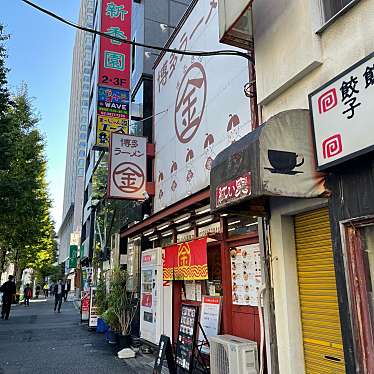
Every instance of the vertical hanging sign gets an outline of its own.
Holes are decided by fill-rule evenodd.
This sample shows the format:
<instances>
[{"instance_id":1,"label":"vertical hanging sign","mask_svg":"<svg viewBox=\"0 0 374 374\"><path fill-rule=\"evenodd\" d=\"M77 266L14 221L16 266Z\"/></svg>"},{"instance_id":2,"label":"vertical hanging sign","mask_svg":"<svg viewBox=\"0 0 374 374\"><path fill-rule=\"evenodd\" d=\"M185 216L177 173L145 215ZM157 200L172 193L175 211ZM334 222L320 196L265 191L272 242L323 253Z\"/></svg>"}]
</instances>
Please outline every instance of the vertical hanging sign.
<instances>
[{"instance_id":1,"label":"vertical hanging sign","mask_svg":"<svg viewBox=\"0 0 374 374\"><path fill-rule=\"evenodd\" d=\"M100 37L100 51L98 85L98 112L95 148L104 149L108 149L110 140L110 133L120 129L127 133L129 120L130 116L129 111L130 99L129 101L131 65L131 45L112 39ZM101 31L111 36L127 40L131 40L131 28L132 0L103 0L101 12Z\"/></svg>"},{"instance_id":2,"label":"vertical hanging sign","mask_svg":"<svg viewBox=\"0 0 374 374\"><path fill-rule=\"evenodd\" d=\"M99 85L108 86L129 90L130 86L131 45L107 38L101 36L100 46ZM132 0L103 0L101 12L101 31L111 36L127 40L131 40L131 12Z\"/></svg>"},{"instance_id":3,"label":"vertical hanging sign","mask_svg":"<svg viewBox=\"0 0 374 374\"><path fill-rule=\"evenodd\" d=\"M113 132L111 135L109 161L108 186L108 197L116 199L143 200L146 189L146 152L147 138L129 135L117 132Z\"/></svg>"}]
</instances>

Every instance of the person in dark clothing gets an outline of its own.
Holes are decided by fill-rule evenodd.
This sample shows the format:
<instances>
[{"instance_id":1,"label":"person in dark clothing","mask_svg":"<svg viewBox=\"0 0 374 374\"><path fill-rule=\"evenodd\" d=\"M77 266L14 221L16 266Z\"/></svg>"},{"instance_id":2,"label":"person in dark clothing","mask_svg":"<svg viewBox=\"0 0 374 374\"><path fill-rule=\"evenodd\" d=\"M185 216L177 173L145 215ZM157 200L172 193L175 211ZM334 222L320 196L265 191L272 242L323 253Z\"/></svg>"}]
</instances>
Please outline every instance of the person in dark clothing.
<instances>
[{"instance_id":1,"label":"person in dark clothing","mask_svg":"<svg viewBox=\"0 0 374 374\"><path fill-rule=\"evenodd\" d=\"M70 287L70 282L67 282L65 285L64 298L64 302L68 301L67 300L68 294L70 292L71 286Z\"/></svg>"},{"instance_id":2,"label":"person in dark clothing","mask_svg":"<svg viewBox=\"0 0 374 374\"><path fill-rule=\"evenodd\" d=\"M9 274L8 281L3 284L0 288L0 292L3 292L2 303L1 319L9 320L9 315L10 313L12 300L16 293L16 286L13 280L15 278L11 275L10 276Z\"/></svg>"},{"instance_id":3,"label":"person in dark clothing","mask_svg":"<svg viewBox=\"0 0 374 374\"><path fill-rule=\"evenodd\" d=\"M63 284L61 279L60 279L54 288L55 302L54 309L55 313L57 308L58 312L60 314L62 301L65 291L65 285Z\"/></svg>"},{"instance_id":4,"label":"person in dark clothing","mask_svg":"<svg viewBox=\"0 0 374 374\"><path fill-rule=\"evenodd\" d=\"M29 306L30 304L30 300L32 297L32 290L29 284L28 283L24 289L24 304L25 306Z\"/></svg>"}]
</instances>

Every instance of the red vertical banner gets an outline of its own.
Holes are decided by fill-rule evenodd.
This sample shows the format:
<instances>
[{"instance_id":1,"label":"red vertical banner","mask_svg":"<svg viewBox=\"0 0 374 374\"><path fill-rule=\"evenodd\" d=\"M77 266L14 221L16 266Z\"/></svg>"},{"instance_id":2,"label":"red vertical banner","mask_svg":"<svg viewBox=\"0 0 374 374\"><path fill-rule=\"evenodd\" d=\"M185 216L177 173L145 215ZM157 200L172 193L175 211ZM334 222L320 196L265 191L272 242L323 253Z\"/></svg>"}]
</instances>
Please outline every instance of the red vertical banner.
<instances>
[{"instance_id":1,"label":"red vertical banner","mask_svg":"<svg viewBox=\"0 0 374 374\"><path fill-rule=\"evenodd\" d=\"M131 55L131 45L112 39L101 37L100 44L99 76L98 79L99 85L115 87L123 89L130 89ZM108 34L108 35L131 41L131 30L132 0L103 0L101 12L101 32Z\"/></svg>"}]
</instances>

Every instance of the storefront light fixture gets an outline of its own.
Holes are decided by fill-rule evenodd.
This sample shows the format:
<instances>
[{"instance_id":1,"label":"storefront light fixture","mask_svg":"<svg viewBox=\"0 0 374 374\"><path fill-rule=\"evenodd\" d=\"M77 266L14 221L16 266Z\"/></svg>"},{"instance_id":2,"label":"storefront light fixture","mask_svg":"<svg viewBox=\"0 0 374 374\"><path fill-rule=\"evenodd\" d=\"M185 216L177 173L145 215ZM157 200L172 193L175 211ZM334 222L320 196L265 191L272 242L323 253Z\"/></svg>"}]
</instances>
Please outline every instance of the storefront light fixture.
<instances>
[{"instance_id":1,"label":"storefront light fixture","mask_svg":"<svg viewBox=\"0 0 374 374\"><path fill-rule=\"evenodd\" d=\"M170 222L166 222L162 224L158 226L157 225L157 230L160 231L161 231L169 227L170 226Z\"/></svg>"},{"instance_id":2,"label":"storefront light fixture","mask_svg":"<svg viewBox=\"0 0 374 374\"><path fill-rule=\"evenodd\" d=\"M177 232L181 232L191 229L192 226L189 222L188 224L183 225L176 228Z\"/></svg>"},{"instance_id":3,"label":"storefront light fixture","mask_svg":"<svg viewBox=\"0 0 374 374\"><path fill-rule=\"evenodd\" d=\"M168 237L173 235L173 230L170 230L166 231L162 233L161 232L162 237Z\"/></svg>"},{"instance_id":4,"label":"storefront light fixture","mask_svg":"<svg viewBox=\"0 0 374 374\"><path fill-rule=\"evenodd\" d=\"M211 216L208 216L196 221L196 225L200 226L206 224L206 223L210 223L213 219L215 217Z\"/></svg>"},{"instance_id":5,"label":"storefront light fixture","mask_svg":"<svg viewBox=\"0 0 374 374\"><path fill-rule=\"evenodd\" d=\"M228 223L229 226L234 225L241 222L240 220L236 220Z\"/></svg>"},{"instance_id":6,"label":"storefront light fixture","mask_svg":"<svg viewBox=\"0 0 374 374\"><path fill-rule=\"evenodd\" d=\"M187 213L189 214L186 214L176 218L174 221L174 223L178 224L179 223L183 222L187 220L191 217L191 213Z\"/></svg>"},{"instance_id":7,"label":"storefront light fixture","mask_svg":"<svg viewBox=\"0 0 374 374\"><path fill-rule=\"evenodd\" d=\"M152 235L154 236L150 236L149 238L150 242L151 240L152 242L157 240L158 238L158 236L156 235Z\"/></svg>"},{"instance_id":8,"label":"storefront light fixture","mask_svg":"<svg viewBox=\"0 0 374 374\"><path fill-rule=\"evenodd\" d=\"M227 230L230 231L228 232L233 231L237 229L234 227Z\"/></svg>"},{"instance_id":9,"label":"storefront light fixture","mask_svg":"<svg viewBox=\"0 0 374 374\"><path fill-rule=\"evenodd\" d=\"M251 223L244 225L247 227L249 227L254 226L259 224L256 222L252 223Z\"/></svg>"},{"instance_id":10,"label":"storefront light fixture","mask_svg":"<svg viewBox=\"0 0 374 374\"><path fill-rule=\"evenodd\" d=\"M149 236L155 232L155 231L154 227L153 229L151 229L147 231L144 232L143 235L148 237Z\"/></svg>"},{"instance_id":11,"label":"storefront light fixture","mask_svg":"<svg viewBox=\"0 0 374 374\"><path fill-rule=\"evenodd\" d=\"M201 208L195 210L195 214L198 215L200 215L210 212L210 206L208 205L206 206L205 206Z\"/></svg>"},{"instance_id":12,"label":"storefront light fixture","mask_svg":"<svg viewBox=\"0 0 374 374\"><path fill-rule=\"evenodd\" d=\"M136 242L141 240L141 236L138 236L133 238L133 242Z\"/></svg>"},{"instance_id":13,"label":"storefront light fixture","mask_svg":"<svg viewBox=\"0 0 374 374\"><path fill-rule=\"evenodd\" d=\"M225 213L221 214L221 217L225 217L228 216L228 213Z\"/></svg>"}]
</instances>

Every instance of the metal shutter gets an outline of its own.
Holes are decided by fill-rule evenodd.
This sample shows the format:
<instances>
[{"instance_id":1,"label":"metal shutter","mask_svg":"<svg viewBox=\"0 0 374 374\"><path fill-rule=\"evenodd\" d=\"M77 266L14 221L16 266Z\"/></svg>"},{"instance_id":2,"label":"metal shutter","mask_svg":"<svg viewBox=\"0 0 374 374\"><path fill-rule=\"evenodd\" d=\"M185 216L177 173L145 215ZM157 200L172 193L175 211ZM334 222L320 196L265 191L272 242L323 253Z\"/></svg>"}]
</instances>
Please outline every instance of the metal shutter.
<instances>
[{"instance_id":1,"label":"metal shutter","mask_svg":"<svg viewBox=\"0 0 374 374\"><path fill-rule=\"evenodd\" d=\"M336 374L345 373L344 359L336 287L336 282L333 258L330 226L327 207L295 216L295 233L297 266L301 312L305 365L307 374Z\"/></svg>"}]
</instances>

